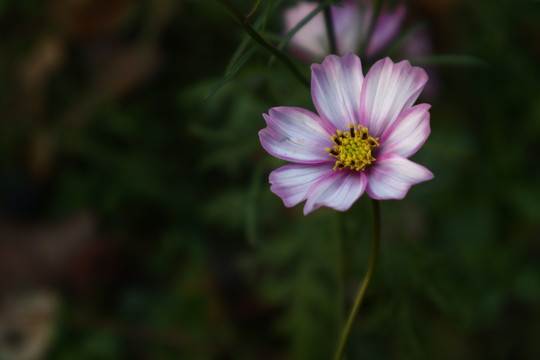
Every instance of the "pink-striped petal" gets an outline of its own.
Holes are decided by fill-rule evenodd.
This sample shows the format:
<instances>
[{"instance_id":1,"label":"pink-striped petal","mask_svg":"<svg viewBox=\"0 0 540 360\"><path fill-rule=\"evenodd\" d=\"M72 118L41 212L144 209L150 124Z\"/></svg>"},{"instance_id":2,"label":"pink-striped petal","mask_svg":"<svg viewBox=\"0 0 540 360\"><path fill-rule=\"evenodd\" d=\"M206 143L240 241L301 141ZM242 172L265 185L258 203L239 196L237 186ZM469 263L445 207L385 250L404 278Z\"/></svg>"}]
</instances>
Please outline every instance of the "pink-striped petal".
<instances>
[{"instance_id":1,"label":"pink-striped petal","mask_svg":"<svg viewBox=\"0 0 540 360\"><path fill-rule=\"evenodd\" d=\"M404 198L411 186L432 179L434 176L428 169L401 156L396 154L387 154L379 156L375 162L371 166L367 174L368 182L366 192L371 198L379 200L394 199L400 199Z\"/></svg>"},{"instance_id":2,"label":"pink-striped petal","mask_svg":"<svg viewBox=\"0 0 540 360\"><path fill-rule=\"evenodd\" d=\"M331 135L321 124L321 119L315 114L305 109L293 107L276 107L269 110L269 115L263 114L267 127L259 131L259 135L262 146L267 152L276 157L285 160L300 163L318 163L328 161L329 157L326 147L332 147Z\"/></svg>"},{"instance_id":3,"label":"pink-striped petal","mask_svg":"<svg viewBox=\"0 0 540 360\"><path fill-rule=\"evenodd\" d=\"M347 130L348 125L358 123L359 118L360 102L363 78L360 58L350 53L342 57L331 55L327 56L322 64L313 64L311 68L312 72L312 76L311 91L314 104L318 112L322 119L328 121L336 129Z\"/></svg>"},{"instance_id":4,"label":"pink-striped petal","mask_svg":"<svg viewBox=\"0 0 540 360\"><path fill-rule=\"evenodd\" d=\"M307 200L304 209L304 214L306 215L322 206L326 206L341 211L347 211L352 205L363 193L366 187L367 180L364 172L348 171L333 171L325 175L311 188L307 194Z\"/></svg>"},{"instance_id":5,"label":"pink-striped petal","mask_svg":"<svg viewBox=\"0 0 540 360\"><path fill-rule=\"evenodd\" d=\"M430 117L429 110L431 106L427 104L419 104L401 113L394 123L390 126L381 138L379 142L381 144L377 154L395 153L407 158L414 154L424 143L427 139L430 133Z\"/></svg>"},{"instance_id":6,"label":"pink-striped petal","mask_svg":"<svg viewBox=\"0 0 540 360\"><path fill-rule=\"evenodd\" d=\"M386 130L397 118L401 112L411 107L418 97L427 81L427 75L424 70L418 67L414 67L406 60L395 64L389 58L385 58L374 64L367 74L363 83L361 102L361 124L367 127L370 133L374 137L379 137L383 135Z\"/></svg>"},{"instance_id":7,"label":"pink-striped petal","mask_svg":"<svg viewBox=\"0 0 540 360\"><path fill-rule=\"evenodd\" d=\"M334 172L333 168L333 163L324 163L322 164L293 164L285 165L270 173L269 180L271 184L271 191L280 197L283 201L286 207L290 207L294 206L306 199L309 189L325 175L330 172Z\"/></svg>"}]
</instances>

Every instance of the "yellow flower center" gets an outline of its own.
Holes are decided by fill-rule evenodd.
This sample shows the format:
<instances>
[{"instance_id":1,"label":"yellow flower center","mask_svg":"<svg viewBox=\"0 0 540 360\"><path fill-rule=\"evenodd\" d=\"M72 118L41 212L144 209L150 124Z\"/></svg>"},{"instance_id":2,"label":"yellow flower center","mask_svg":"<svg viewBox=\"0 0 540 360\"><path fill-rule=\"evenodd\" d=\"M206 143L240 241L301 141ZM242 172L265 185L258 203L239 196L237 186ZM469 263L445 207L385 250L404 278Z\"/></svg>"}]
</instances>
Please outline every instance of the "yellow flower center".
<instances>
[{"instance_id":1,"label":"yellow flower center","mask_svg":"<svg viewBox=\"0 0 540 360\"><path fill-rule=\"evenodd\" d=\"M369 164L376 160L372 155L372 148L379 146L378 142L379 138L374 138L369 135L368 129L360 125L353 125L351 124L348 131L344 132L338 129L335 135L332 136L332 140L335 144L332 149L326 148L330 155L337 159L335 163L334 170L341 170L348 167L352 170L364 171Z\"/></svg>"}]
</instances>

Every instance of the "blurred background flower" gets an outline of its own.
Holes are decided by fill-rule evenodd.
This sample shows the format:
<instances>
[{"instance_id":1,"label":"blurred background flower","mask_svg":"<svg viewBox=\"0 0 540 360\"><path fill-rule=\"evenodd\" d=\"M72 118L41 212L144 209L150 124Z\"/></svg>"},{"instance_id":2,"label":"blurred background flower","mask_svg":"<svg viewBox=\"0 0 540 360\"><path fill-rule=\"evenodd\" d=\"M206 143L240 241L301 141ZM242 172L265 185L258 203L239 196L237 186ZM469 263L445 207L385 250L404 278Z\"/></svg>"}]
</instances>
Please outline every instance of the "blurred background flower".
<instances>
[{"instance_id":1,"label":"blurred background flower","mask_svg":"<svg viewBox=\"0 0 540 360\"><path fill-rule=\"evenodd\" d=\"M0 2L0 175L0 348L15 359L309 359L330 357L369 254L370 206L362 199L342 217L324 208L304 218L301 207L287 209L268 189L268 173L283 163L266 155L256 134L265 125L261 114L278 105L312 108L309 91L263 49L254 46L239 24L216 2L159 0L149 1L125 0L9 0ZM539 359L540 320L540 170L537 163L540 129L540 4L535 1L408 1L404 29L421 19L426 21L435 54L468 54L471 58L429 55L412 61L414 65L438 67L440 90L431 110L432 134L414 160L436 173L436 179L411 189L405 200L382 202L383 227L380 263L351 336L349 357L371 359ZM263 0L248 21L268 40L278 45L282 38L282 14L291 3ZM250 13L256 1L239 0L232 3L244 14ZM233 69L238 69L209 99L202 98ZM294 60L303 75L309 75L309 64ZM336 236L342 236L344 248L337 248Z\"/></svg>"},{"instance_id":2,"label":"blurred background flower","mask_svg":"<svg viewBox=\"0 0 540 360\"><path fill-rule=\"evenodd\" d=\"M350 52L360 55L364 64L369 65L376 61L377 57L390 56L394 59L415 59L433 55L433 49L431 31L431 26L422 18L423 14L414 12L406 19L407 7L405 2L383 2L379 11L375 11L376 1L370 0L345 0L334 6L330 6L330 11L336 44L336 54L344 55ZM322 10L298 30L290 39L289 48L294 55L306 63L319 62L327 55L332 53L324 16ZM296 5L285 10L283 16L285 27L285 33L289 33L311 13L317 9L320 3L306 1L301 1ZM438 93L439 81L436 67L427 65L426 70L430 78L422 97L430 100L435 98ZM376 14L376 21L371 24Z\"/></svg>"},{"instance_id":3,"label":"blurred background flower","mask_svg":"<svg viewBox=\"0 0 540 360\"><path fill-rule=\"evenodd\" d=\"M330 6L330 10L336 43L336 55L344 55L349 52L356 53L364 46L364 52L360 56L373 60L402 36L404 42L400 45L409 56L429 55L431 45L428 38L421 34L427 30L421 31L417 29L406 38L402 27L407 11L405 3L399 2L394 4L384 3L378 13L375 9L375 0L345 0L338 3L340 5ZM310 62L319 61L331 52L330 45L323 12L319 12L295 33L290 42L290 47L300 57ZM284 13L285 32L291 31L307 16L316 9L319 3L303 1L288 9Z\"/></svg>"}]
</instances>

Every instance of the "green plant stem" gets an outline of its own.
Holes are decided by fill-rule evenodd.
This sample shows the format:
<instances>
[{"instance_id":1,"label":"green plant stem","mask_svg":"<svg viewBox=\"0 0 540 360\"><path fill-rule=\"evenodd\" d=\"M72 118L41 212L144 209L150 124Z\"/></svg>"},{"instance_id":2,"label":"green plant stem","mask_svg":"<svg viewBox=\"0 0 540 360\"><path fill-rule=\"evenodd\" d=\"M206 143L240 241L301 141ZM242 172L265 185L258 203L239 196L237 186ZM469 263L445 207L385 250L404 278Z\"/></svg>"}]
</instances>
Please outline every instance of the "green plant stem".
<instances>
[{"instance_id":1,"label":"green plant stem","mask_svg":"<svg viewBox=\"0 0 540 360\"><path fill-rule=\"evenodd\" d=\"M366 290L373 275L378 254L380 239L380 209L378 200L373 200L374 221L373 230L373 242L370 260L367 271L355 300L346 325L341 336L335 356L333 360L339 360L342 358L349 334L365 294Z\"/></svg>"},{"instance_id":2,"label":"green plant stem","mask_svg":"<svg viewBox=\"0 0 540 360\"><path fill-rule=\"evenodd\" d=\"M336 262L337 293L337 297L336 301L337 305L337 329L341 329L343 325L344 311L344 295L345 291L344 280L344 245L343 222L343 217L341 213L337 213L336 220Z\"/></svg>"},{"instance_id":3,"label":"green plant stem","mask_svg":"<svg viewBox=\"0 0 540 360\"><path fill-rule=\"evenodd\" d=\"M232 15L252 39L279 59L298 80L309 89L310 87L310 81L301 73L287 56L273 45L265 40L248 22L246 18L239 12L229 0L218 0Z\"/></svg>"},{"instance_id":4,"label":"green plant stem","mask_svg":"<svg viewBox=\"0 0 540 360\"><path fill-rule=\"evenodd\" d=\"M245 17L245 21L247 22L255 13L259 7L262 1L263 0L257 0L256 2L250 11Z\"/></svg>"},{"instance_id":5,"label":"green plant stem","mask_svg":"<svg viewBox=\"0 0 540 360\"><path fill-rule=\"evenodd\" d=\"M326 28L326 30L329 42L330 49L330 53L333 54L337 54L337 49L336 40L333 21L331 13L331 5L329 5L324 8L324 16Z\"/></svg>"}]
</instances>

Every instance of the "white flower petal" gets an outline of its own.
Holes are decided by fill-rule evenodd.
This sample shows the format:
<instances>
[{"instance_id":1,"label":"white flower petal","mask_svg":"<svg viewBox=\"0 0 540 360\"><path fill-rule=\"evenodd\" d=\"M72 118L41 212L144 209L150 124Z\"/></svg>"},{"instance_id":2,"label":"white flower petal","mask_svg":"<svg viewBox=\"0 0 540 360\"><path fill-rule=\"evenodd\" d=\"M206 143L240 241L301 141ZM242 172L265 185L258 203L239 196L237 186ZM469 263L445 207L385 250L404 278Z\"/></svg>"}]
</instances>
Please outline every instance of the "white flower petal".
<instances>
[{"instance_id":1,"label":"white flower petal","mask_svg":"<svg viewBox=\"0 0 540 360\"><path fill-rule=\"evenodd\" d=\"M347 211L352 205L363 193L366 187L367 180L364 172L348 171L334 171L327 174L308 191L306 203L304 209L304 214L306 215L322 206L326 206L341 211Z\"/></svg>"},{"instance_id":2,"label":"white flower petal","mask_svg":"<svg viewBox=\"0 0 540 360\"><path fill-rule=\"evenodd\" d=\"M314 104L321 118L332 124L336 129L347 130L348 125L358 123L359 118L360 102L363 77L360 59L356 56L350 53L342 57L331 55L327 56L322 64L313 64L311 68L312 72L312 76L311 91Z\"/></svg>"},{"instance_id":3,"label":"white flower petal","mask_svg":"<svg viewBox=\"0 0 540 360\"><path fill-rule=\"evenodd\" d=\"M326 147L332 147L331 134L321 124L321 119L315 114L302 108L288 107L276 107L269 110L269 115L263 114L267 127L258 132L262 146L272 155L278 158L289 161L301 163L316 163L328 161L329 157Z\"/></svg>"},{"instance_id":4,"label":"white flower petal","mask_svg":"<svg viewBox=\"0 0 540 360\"><path fill-rule=\"evenodd\" d=\"M360 115L361 119L361 124L367 127L371 135L375 137L380 137L386 130L397 118L401 112L411 107L418 97L427 81L427 75L424 70L418 67L414 67L406 60L396 64L392 62L388 57L375 63L366 75L362 88L361 111Z\"/></svg>"},{"instance_id":5,"label":"white flower petal","mask_svg":"<svg viewBox=\"0 0 540 360\"><path fill-rule=\"evenodd\" d=\"M283 201L286 207L290 207L294 206L306 199L307 193L312 186L321 179L322 176L333 171L333 162L320 164L291 164L283 166L270 173L269 180L271 184L271 191L280 197Z\"/></svg>"},{"instance_id":6,"label":"white flower petal","mask_svg":"<svg viewBox=\"0 0 540 360\"><path fill-rule=\"evenodd\" d=\"M378 157L376 161L371 165L367 173L368 183L366 191L371 198L380 200L387 199L403 199L412 185L432 179L434 176L428 169L399 155L393 154L387 154Z\"/></svg>"},{"instance_id":7,"label":"white flower petal","mask_svg":"<svg viewBox=\"0 0 540 360\"><path fill-rule=\"evenodd\" d=\"M390 126L381 138L379 142L381 145L377 152L380 154L395 153L407 158L414 154L424 143L427 139L430 133L430 117L429 110L431 106L427 104L419 104L401 113L394 123Z\"/></svg>"}]
</instances>

